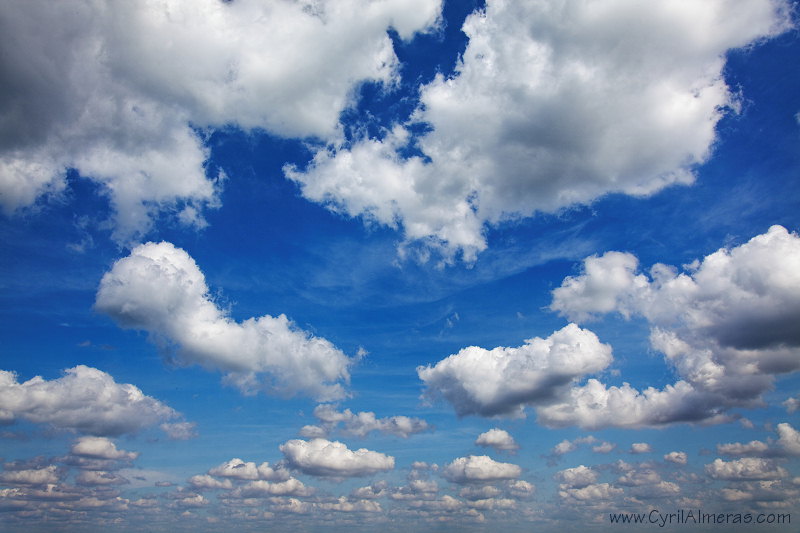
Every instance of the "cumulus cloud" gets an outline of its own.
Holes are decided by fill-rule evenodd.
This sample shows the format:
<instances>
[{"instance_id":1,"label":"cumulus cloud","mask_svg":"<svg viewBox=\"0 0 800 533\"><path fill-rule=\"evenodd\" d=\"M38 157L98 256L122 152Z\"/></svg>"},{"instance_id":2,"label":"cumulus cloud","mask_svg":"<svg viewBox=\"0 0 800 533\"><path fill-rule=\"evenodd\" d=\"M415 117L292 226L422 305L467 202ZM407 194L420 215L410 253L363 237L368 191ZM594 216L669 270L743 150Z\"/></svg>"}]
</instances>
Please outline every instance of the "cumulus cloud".
<instances>
[{"instance_id":1,"label":"cumulus cloud","mask_svg":"<svg viewBox=\"0 0 800 533\"><path fill-rule=\"evenodd\" d=\"M583 488L596 483L597 481L597 474L592 468L582 465L578 465L580 466L561 470L555 476L555 478L562 483L561 490L568 488Z\"/></svg>"},{"instance_id":2,"label":"cumulus cloud","mask_svg":"<svg viewBox=\"0 0 800 533\"><path fill-rule=\"evenodd\" d=\"M322 422L323 426L304 426L301 430L301 436L309 438L324 437L340 424L344 423L344 431L349 434L362 437L374 431L395 435L407 439L410 435L426 431L429 427L426 421L419 418L403 416L396 416L377 418L374 412L363 412L353 413L349 408L338 412L333 404L320 404L314 410L313 415Z\"/></svg>"},{"instance_id":3,"label":"cumulus cloud","mask_svg":"<svg viewBox=\"0 0 800 533\"><path fill-rule=\"evenodd\" d=\"M777 444L786 454L795 456L800 455L800 432L787 423L781 423L777 425L777 430L779 437Z\"/></svg>"},{"instance_id":4,"label":"cumulus cloud","mask_svg":"<svg viewBox=\"0 0 800 533\"><path fill-rule=\"evenodd\" d=\"M240 323L233 320L212 300L202 272L189 254L168 242L144 244L134 248L129 256L117 261L101 280L94 307L110 316L123 327L148 331L157 341L177 344L180 361L228 372L226 380L246 393L265 390L286 394L305 393L324 400L342 398L346 393L340 381L347 381L352 360L325 339L314 336L298 328L285 315L250 318Z\"/></svg>"},{"instance_id":5,"label":"cumulus cloud","mask_svg":"<svg viewBox=\"0 0 800 533\"><path fill-rule=\"evenodd\" d=\"M787 471L782 467L776 465L774 461L762 458L754 458L747 457L727 462L718 458L710 464L705 465L705 471L711 478L718 479L735 481L742 480L771 480L781 478L787 476Z\"/></svg>"},{"instance_id":6,"label":"cumulus cloud","mask_svg":"<svg viewBox=\"0 0 800 533\"><path fill-rule=\"evenodd\" d=\"M346 445L340 442L318 438L307 441L296 439L288 441L279 447L290 467L314 476L339 478L344 477L364 476L393 469L395 462L394 457L362 448L354 451L350 450Z\"/></svg>"},{"instance_id":7,"label":"cumulus cloud","mask_svg":"<svg viewBox=\"0 0 800 533\"><path fill-rule=\"evenodd\" d=\"M686 465L688 461L688 455L684 452L674 451L664 455L664 460L670 462L681 465Z\"/></svg>"},{"instance_id":8,"label":"cumulus cloud","mask_svg":"<svg viewBox=\"0 0 800 533\"><path fill-rule=\"evenodd\" d=\"M260 498L274 496L293 496L304 497L312 494L314 491L295 478L291 478L278 482L271 482L263 480L258 480L252 481L233 491L230 496L238 498Z\"/></svg>"},{"instance_id":9,"label":"cumulus cloud","mask_svg":"<svg viewBox=\"0 0 800 533\"><path fill-rule=\"evenodd\" d=\"M295 2L283 0L275 2L200 0L188 6L179 1L122 3L111 1L69 0L52 5L46 1L14 1L3 4L0 13L0 44L5 51L0 66L0 77L14 81L3 86L0 104L0 203L7 212L32 204L40 195L64 189L66 168L74 168L100 185L115 209L116 237L123 242L146 232L154 212L168 210L185 223L203 225L201 210L218 202L215 177L207 176L204 165L209 153L196 129L235 125L248 130L263 129L282 136L331 138L337 136L339 114L353 103L353 87L369 80L388 85L396 83L398 62L386 29L393 27L404 40L435 26L440 10L440 0L366 2L362 0Z\"/></svg>"},{"instance_id":10,"label":"cumulus cloud","mask_svg":"<svg viewBox=\"0 0 800 533\"><path fill-rule=\"evenodd\" d=\"M537 337L526 340L524 345L519 347L499 347L489 350L473 346L465 348L432 366L418 367L417 373L426 386L425 395L429 398L443 397L452 404L459 416L474 414L485 416L501 415L512 416L524 416L524 406L552 401L575 380L587 374L601 370L611 362L611 347L600 342L595 334L572 323L544 339Z\"/></svg>"},{"instance_id":11,"label":"cumulus cloud","mask_svg":"<svg viewBox=\"0 0 800 533\"><path fill-rule=\"evenodd\" d=\"M132 461L138 457L138 452L129 452L117 449L116 444L108 438L100 437L91 437L87 436L79 438L71 448L71 453L78 456L96 459L115 460Z\"/></svg>"},{"instance_id":12,"label":"cumulus cloud","mask_svg":"<svg viewBox=\"0 0 800 533\"><path fill-rule=\"evenodd\" d=\"M253 462L246 462L238 458L234 458L213 468L208 471L208 475L218 477L250 481L254 480L283 481L289 479L290 475L285 469L280 466L272 467L268 462L264 462L259 465Z\"/></svg>"},{"instance_id":13,"label":"cumulus cloud","mask_svg":"<svg viewBox=\"0 0 800 533\"><path fill-rule=\"evenodd\" d=\"M639 272L636 257L614 251L585 259L581 275L566 278L560 287L554 290L551 308L572 320L585 320L615 311L627 317L636 314L644 317L651 325L650 343L680 375L679 381L660 390L652 388L640 391L628 385L608 387L594 379L571 391L569 401L539 409L539 421L552 425L578 424L587 427L618 426L622 427L653 426L676 422L726 420L725 411L732 406L757 406L761 394L772 387L775 375L800 370L798 327L800 311L800 237L780 226L773 226L768 231L739 246L721 249L690 265L682 272L671 266L656 263L647 274Z\"/></svg>"},{"instance_id":14,"label":"cumulus cloud","mask_svg":"<svg viewBox=\"0 0 800 533\"><path fill-rule=\"evenodd\" d=\"M630 452L634 454L639 454L652 452L652 446L648 443L632 443Z\"/></svg>"},{"instance_id":15,"label":"cumulus cloud","mask_svg":"<svg viewBox=\"0 0 800 533\"><path fill-rule=\"evenodd\" d=\"M48 381L38 376L22 383L18 382L15 373L0 370L0 413L5 420L12 421L17 418L37 423L45 423L57 428L71 430L98 436L116 436L128 433L134 433L167 420L180 419L181 415L173 409L144 393L133 384L117 384L111 375L94 368L81 365L66 370L63 377ZM79 449L99 451L105 441L87 441ZM109 446L105 453L114 453Z\"/></svg>"},{"instance_id":16,"label":"cumulus cloud","mask_svg":"<svg viewBox=\"0 0 800 533\"><path fill-rule=\"evenodd\" d=\"M519 446L510 434L504 430L493 428L479 435L474 444L485 447L491 447L499 451L510 451L517 450Z\"/></svg>"},{"instance_id":17,"label":"cumulus cloud","mask_svg":"<svg viewBox=\"0 0 800 533\"><path fill-rule=\"evenodd\" d=\"M515 479L519 477L521 473L521 469L518 465L494 461L489 456L471 456L457 458L442 469L442 475L451 482L458 483L477 483L490 482L502 480Z\"/></svg>"},{"instance_id":18,"label":"cumulus cloud","mask_svg":"<svg viewBox=\"0 0 800 533\"><path fill-rule=\"evenodd\" d=\"M59 483L61 476L56 465L50 465L46 467L35 469L6 470L0 473L0 482L10 485L43 485Z\"/></svg>"},{"instance_id":19,"label":"cumulus cloud","mask_svg":"<svg viewBox=\"0 0 800 533\"><path fill-rule=\"evenodd\" d=\"M407 124L395 126L381 138L366 138L317 152L309 169L285 168L286 175L301 184L304 196L341 212L395 227L402 225L406 240L427 239L450 255L459 249L467 260L486 247L483 225L586 202L613 191L639 196L651 194L673 184L689 184L694 178L692 167L708 159L715 137L715 127L725 108L738 106L723 78L725 52L777 34L791 26L786 1L761 0L744 4L731 0L676 5L666 1L643 3L625 1L597 4L578 0L556 5L546 2L491 2L467 18L462 29L470 40L450 79L440 75L420 89L420 105L409 122L428 124L427 132L415 138ZM403 157L400 152L410 144L425 155Z\"/></svg>"},{"instance_id":20,"label":"cumulus cloud","mask_svg":"<svg viewBox=\"0 0 800 533\"><path fill-rule=\"evenodd\" d=\"M233 485L229 479L219 480L207 474L202 475L195 475L189 478L188 482L192 489L196 490L217 489L231 489Z\"/></svg>"}]
</instances>

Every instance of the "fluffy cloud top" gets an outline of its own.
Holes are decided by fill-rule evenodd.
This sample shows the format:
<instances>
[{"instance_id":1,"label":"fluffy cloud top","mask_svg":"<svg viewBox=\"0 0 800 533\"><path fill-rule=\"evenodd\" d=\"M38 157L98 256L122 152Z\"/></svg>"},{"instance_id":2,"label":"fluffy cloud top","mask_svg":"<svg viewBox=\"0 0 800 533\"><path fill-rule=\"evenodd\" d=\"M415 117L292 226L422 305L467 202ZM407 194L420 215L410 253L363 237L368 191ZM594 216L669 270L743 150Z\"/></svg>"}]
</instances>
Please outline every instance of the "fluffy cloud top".
<instances>
[{"instance_id":1,"label":"fluffy cloud top","mask_svg":"<svg viewBox=\"0 0 800 533\"><path fill-rule=\"evenodd\" d=\"M116 436L127 433L134 433L144 428L182 417L179 413L154 398L144 395L140 389L131 384L119 384L108 374L97 369L81 365L66 370L63 377L48 381L38 376L20 384L14 373L0 370L0 419L11 422L17 417L37 423L46 423L58 428L72 430L99 436ZM80 449L102 453L115 453L115 446L106 439L79 441Z\"/></svg>"},{"instance_id":2,"label":"fluffy cloud top","mask_svg":"<svg viewBox=\"0 0 800 533\"><path fill-rule=\"evenodd\" d=\"M485 447L491 447L499 451L503 450L506 451L516 450L520 447L518 445L510 434L504 430L493 428L479 435L474 444Z\"/></svg>"},{"instance_id":3,"label":"fluffy cloud top","mask_svg":"<svg viewBox=\"0 0 800 533\"><path fill-rule=\"evenodd\" d=\"M599 342L596 334L570 324L545 339L537 338L528 339L524 345L519 347L499 347L489 350L473 346L465 348L432 366L417 367L418 375L427 387L426 395L431 398L442 396L451 403L459 415L477 414L484 416L501 415L524 416L524 405L550 401L566 388L574 380L586 374L603 370L611 361L611 348Z\"/></svg>"},{"instance_id":4,"label":"fluffy cloud top","mask_svg":"<svg viewBox=\"0 0 800 533\"><path fill-rule=\"evenodd\" d=\"M140 455L136 452L129 452L117 449L115 443L107 438L101 437L91 437L88 436L79 438L77 442L71 447L71 453L78 456L95 459L118 460L123 460L130 461L135 459Z\"/></svg>"},{"instance_id":5,"label":"fluffy cloud top","mask_svg":"<svg viewBox=\"0 0 800 533\"><path fill-rule=\"evenodd\" d=\"M397 79L397 61L387 29L392 26L403 40L434 26L440 13L440 0L383 0L379 2L348 0L301 2L278 0L272 2L200 0L187 4L179 0L122 3L109 0L67 0L54 4L39 0L13 0L0 5L0 45L5 52L0 63L0 78L10 80L0 94L0 203L7 212L32 204L40 194L64 189L66 168L73 168L100 184L116 209L116 238L125 241L147 231L152 213L159 210L180 211L178 219L191 224L202 224L201 209L217 202L215 181L207 177L203 166L208 154L193 127L219 127L233 124L246 129L262 128L283 136L336 136L340 112L352 103L352 89L360 82L370 80L390 85Z\"/></svg>"},{"instance_id":6,"label":"fluffy cloud top","mask_svg":"<svg viewBox=\"0 0 800 533\"><path fill-rule=\"evenodd\" d=\"M324 436L341 423L344 423L344 430L349 434L362 437L374 431L395 435L406 439L413 434L422 432L429 429L427 422L419 418L403 416L396 416L377 418L374 412L362 412L354 413L349 409L339 412L332 404L320 404L314 410L314 416L320 420L324 427L312 426L305 426L301 431L305 437L317 437Z\"/></svg>"},{"instance_id":7,"label":"fluffy cloud top","mask_svg":"<svg viewBox=\"0 0 800 533\"><path fill-rule=\"evenodd\" d=\"M772 480L787 476L786 469L776 465L773 461L761 458L746 458L748 457L727 462L718 458L713 462L705 466L705 470L708 475L714 479L731 480L735 481L742 480Z\"/></svg>"},{"instance_id":8,"label":"fluffy cloud top","mask_svg":"<svg viewBox=\"0 0 800 533\"><path fill-rule=\"evenodd\" d=\"M612 191L646 196L672 184L693 182L692 165L706 161L715 138L715 127L725 108L737 105L722 76L726 51L781 32L790 26L787 3L781 0L714 0L700 4L662 0L644 4L631 0L599 3L581 0L558 3L488 1L485 10L470 14L462 28L470 40L452 78L438 77L420 89L420 106L410 121L430 125L428 133L414 139L406 125L397 125L381 139L363 139L348 145L320 150L307 171L286 168L287 176L301 184L304 196L352 216L362 216L393 227L401 223L407 239L429 239L450 253L460 249L468 260L486 246L482 225L589 201ZM402 157L400 151L411 143L427 156Z\"/></svg>"},{"instance_id":9,"label":"fluffy cloud top","mask_svg":"<svg viewBox=\"0 0 800 533\"><path fill-rule=\"evenodd\" d=\"M326 477L349 477L369 475L374 473L393 469L395 462L394 457L362 448L354 451L350 450L346 445L340 442L318 438L307 441L295 439L282 444L279 448L284 455L289 466L311 475Z\"/></svg>"},{"instance_id":10,"label":"fluffy cloud top","mask_svg":"<svg viewBox=\"0 0 800 533\"><path fill-rule=\"evenodd\" d=\"M97 293L95 307L115 319L121 326L149 331L156 339L179 345L178 354L183 362L228 372L227 381L237 386L245 393L253 393L261 389L286 394L305 393L324 400L337 399L346 395L340 381L348 381L350 359L325 339L316 337L298 328L285 315L254 317L237 324L211 299L204 276L193 259L184 251L167 242L143 244L133 249L129 256L119 260L102 279Z\"/></svg>"},{"instance_id":11,"label":"fluffy cloud top","mask_svg":"<svg viewBox=\"0 0 800 533\"><path fill-rule=\"evenodd\" d=\"M688 455L684 452L674 451L664 455L664 460L670 462L681 465L686 465L688 461Z\"/></svg>"},{"instance_id":12,"label":"fluffy cloud top","mask_svg":"<svg viewBox=\"0 0 800 533\"><path fill-rule=\"evenodd\" d=\"M242 480L265 480L272 481L274 480L283 481L289 478L289 473L284 469L280 467L271 467L267 461L257 466L254 462L246 462L238 458L234 458L209 470L208 474L212 476Z\"/></svg>"},{"instance_id":13,"label":"fluffy cloud top","mask_svg":"<svg viewBox=\"0 0 800 533\"><path fill-rule=\"evenodd\" d=\"M581 275L567 278L553 293L551 308L574 320L586 320L603 313L618 312L625 316L636 314L644 317L651 325L650 341L653 348L663 353L682 379L661 390L650 388L640 392L629 385L607 387L594 379L571 391L569 401L539 409L540 420L551 425L579 424L585 427L657 425L679 421L723 420L725 410L732 406L757 404L761 393L771 388L775 375L800 370L800 335L800 237L780 226L772 226L768 232L732 249L723 248L688 266L686 273L662 264L653 265L648 274L638 272L638 261L630 254L611 252L585 259Z\"/></svg>"},{"instance_id":14,"label":"fluffy cloud top","mask_svg":"<svg viewBox=\"0 0 800 533\"><path fill-rule=\"evenodd\" d=\"M502 480L515 479L519 477L521 473L521 468L517 465L509 463L497 462L487 456L471 456L458 458L444 467L442 474L447 480L457 483L476 483L497 481Z\"/></svg>"}]
</instances>

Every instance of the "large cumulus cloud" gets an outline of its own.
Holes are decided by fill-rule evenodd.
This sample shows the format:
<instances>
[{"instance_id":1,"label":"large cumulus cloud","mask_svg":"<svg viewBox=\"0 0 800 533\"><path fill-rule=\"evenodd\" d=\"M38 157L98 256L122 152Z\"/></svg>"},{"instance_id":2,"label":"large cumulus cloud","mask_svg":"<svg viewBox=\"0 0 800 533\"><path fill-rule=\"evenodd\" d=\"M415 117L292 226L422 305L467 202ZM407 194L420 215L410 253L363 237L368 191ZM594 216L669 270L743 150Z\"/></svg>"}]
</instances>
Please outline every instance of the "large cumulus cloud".
<instances>
[{"instance_id":1,"label":"large cumulus cloud","mask_svg":"<svg viewBox=\"0 0 800 533\"><path fill-rule=\"evenodd\" d=\"M178 412L154 398L146 395L135 385L117 383L111 375L94 368L81 365L65 370L65 376L48 381L38 376L21 383L13 372L0 371L0 422L12 422L16 419L22 419L37 423L49 424L57 428L76 431L97 436L116 436L128 433L135 433L147 427L159 424L169 435L172 424L179 424L182 417ZM119 453L106 439L88 439L79 441L78 453L97 456Z\"/></svg>"},{"instance_id":2,"label":"large cumulus cloud","mask_svg":"<svg viewBox=\"0 0 800 533\"><path fill-rule=\"evenodd\" d=\"M540 421L553 425L577 424L585 427L657 425L679 421L722 420L729 407L759 405L761 394L773 387L775 376L800 369L800 237L780 226L775 226L739 246L721 249L687 266L683 273L668 265L656 264L647 273L639 272L637 259L629 253L612 252L587 258L581 275L567 278L553 293L552 309L573 320L584 321L611 312L645 317L651 327L650 341L653 348L662 353L681 379L663 389L650 388L640 391L627 384L608 387L595 379L572 389L568 400L541 408L538 413Z\"/></svg>"},{"instance_id":3,"label":"large cumulus cloud","mask_svg":"<svg viewBox=\"0 0 800 533\"><path fill-rule=\"evenodd\" d=\"M340 381L348 381L351 360L326 339L316 337L298 328L284 315L253 318L238 323L228 317L211 298L203 274L189 254L168 242L143 244L135 248L128 257L119 260L102 279L96 297L96 308L114 318L121 326L148 331L158 339L177 344L179 357L182 361L228 372L227 380L248 394L263 389L286 394L305 393L323 400L339 399L346 394Z\"/></svg>"},{"instance_id":4,"label":"large cumulus cloud","mask_svg":"<svg viewBox=\"0 0 800 533\"><path fill-rule=\"evenodd\" d=\"M524 416L524 406L549 402L562 393L577 378L604 369L612 360L610 346L601 343L593 332L570 324L545 339L537 337L527 340L521 347L499 347L489 350L473 346L465 348L435 364L417 368L418 375L426 386L426 396L430 398L442 397L451 403L459 415L477 414L484 416L502 415L509 416Z\"/></svg>"},{"instance_id":5,"label":"large cumulus cloud","mask_svg":"<svg viewBox=\"0 0 800 533\"><path fill-rule=\"evenodd\" d=\"M434 26L440 11L440 0L385 0L290 1L152 0L140 2L70 0L54 3L38 0L13 0L0 5L0 76L5 81L0 91L0 205L7 213L31 204L42 194L64 189L66 168L73 168L99 184L115 208L117 240L126 241L147 232L153 213L164 210L178 213L184 223L202 224L201 208L218 203L216 177L207 175L203 165L209 154L196 128L235 126L247 129L264 129L281 136L330 138L337 136L339 113L352 103L352 91L358 83L369 80L387 84L396 82L398 61L386 30L392 26L403 40Z\"/></svg>"},{"instance_id":6,"label":"large cumulus cloud","mask_svg":"<svg viewBox=\"0 0 800 533\"><path fill-rule=\"evenodd\" d=\"M307 170L286 167L287 176L301 184L305 197L351 215L402 228L408 240L423 239L442 248L447 256L460 250L468 260L485 247L484 224L588 202L612 191L645 196L673 184L688 184L694 180L693 166L708 160L715 138L715 127L725 107L736 108L737 102L722 76L726 51L784 31L790 24L787 3L780 0L691 2L616 0L601 3L585 0L512 2L497 0L467 18L462 28L470 40L452 78L438 77L420 89L420 106L409 122L427 123L429 132L415 138L407 124L396 125L381 138L368 138L320 150ZM401 155L409 144L425 155L407 157Z\"/></svg>"}]
</instances>

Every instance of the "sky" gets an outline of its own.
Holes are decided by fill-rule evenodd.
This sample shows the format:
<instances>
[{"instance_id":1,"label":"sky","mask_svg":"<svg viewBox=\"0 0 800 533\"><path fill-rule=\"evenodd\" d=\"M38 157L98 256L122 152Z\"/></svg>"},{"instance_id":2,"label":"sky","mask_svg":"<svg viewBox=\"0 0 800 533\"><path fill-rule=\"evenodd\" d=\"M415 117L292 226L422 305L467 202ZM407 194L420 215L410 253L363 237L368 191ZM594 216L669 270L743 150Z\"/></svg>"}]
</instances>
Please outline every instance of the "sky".
<instances>
[{"instance_id":1,"label":"sky","mask_svg":"<svg viewBox=\"0 0 800 533\"><path fill-rule=\"evenodd\" d=\"M800 520L800 50L796 2L788 0L530 0L153 0L126 3L107 0L8 0L0 3L0 518L3 531L492 531L608 530L615 513L644 513L646 527L668 531L779 531ZM691 515L724 516L725 524L686 522Z\"/></svg>"}]
</instances>

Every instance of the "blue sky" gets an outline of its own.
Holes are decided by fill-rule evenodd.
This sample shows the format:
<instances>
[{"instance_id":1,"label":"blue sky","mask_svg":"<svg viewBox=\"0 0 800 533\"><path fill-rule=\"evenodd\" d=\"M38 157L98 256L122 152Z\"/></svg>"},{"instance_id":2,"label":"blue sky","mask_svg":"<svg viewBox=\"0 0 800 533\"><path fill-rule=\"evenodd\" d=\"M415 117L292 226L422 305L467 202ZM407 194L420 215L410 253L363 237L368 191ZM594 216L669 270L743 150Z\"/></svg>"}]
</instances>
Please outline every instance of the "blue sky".
<instances>
[{"instance_id":1,"label":"blue sky","mask_svg":"<svg viewBox=\"0 0 800 533\"><path fill-rule=\"evenodd\" d=\"M800 377L800 149L800 52L794 3L771 0L648 3L619 0L524 3L409 1L163 1L138 4L70 0L56 4L15 0L0 7L3 88L0 92L0 336L0 514L8 531L273 530L567 530L608 527L609 513L696 510L766 517L800 513ZM779 530L781 526L745 524L742 531Z\"/></svg>"}]
</instances>

